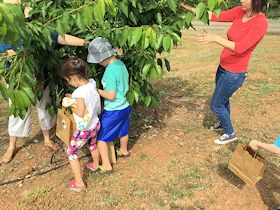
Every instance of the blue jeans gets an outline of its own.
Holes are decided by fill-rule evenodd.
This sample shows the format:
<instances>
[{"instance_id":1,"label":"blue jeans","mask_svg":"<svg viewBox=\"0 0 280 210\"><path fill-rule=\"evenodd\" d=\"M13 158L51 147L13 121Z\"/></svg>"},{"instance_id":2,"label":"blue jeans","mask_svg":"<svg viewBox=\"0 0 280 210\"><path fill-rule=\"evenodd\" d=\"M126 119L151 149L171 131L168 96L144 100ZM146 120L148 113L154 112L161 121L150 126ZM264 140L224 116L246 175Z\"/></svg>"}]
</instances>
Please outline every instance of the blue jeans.
<instances>
[{"instance_id":1,"label":"blue jeans","mask_svg":"<svg viewBox=\"0 0 280 210\"><path fill-rule=\"evenodd\" d=\"M247 72L239 73L233 73L226 70L219 66L217 70L216 77L216 81L215 79L216 85L215 90L212 97L211 104L211 109L215 114L224 129L226 134L231 134L234 132L232 124L230 117L230 104L229 100L233 93L240 87L241 87L244 81L247 76Z\"/></svg>"}]
</instances>

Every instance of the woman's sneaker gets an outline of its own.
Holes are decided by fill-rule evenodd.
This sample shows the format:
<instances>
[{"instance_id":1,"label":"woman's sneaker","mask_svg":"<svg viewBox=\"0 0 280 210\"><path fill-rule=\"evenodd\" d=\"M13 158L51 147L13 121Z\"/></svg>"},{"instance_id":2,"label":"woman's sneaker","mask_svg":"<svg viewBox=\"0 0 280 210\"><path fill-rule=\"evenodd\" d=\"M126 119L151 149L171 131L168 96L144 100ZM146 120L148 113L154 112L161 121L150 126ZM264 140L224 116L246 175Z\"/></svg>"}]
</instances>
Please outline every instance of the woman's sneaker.
<instances>
[{"instance_id":1,"label":"woman's sneaker","mask_svg":"<svg viewBox=\"0 0 280 210\"><path fill-rule=\"evenodd\" d=\"M214 143L217 144L226 144L237 140L237 138L235 134L233 133L229 135L228 134L224 134L218 139L214 140Z\"/></svg>"},{"instance_id":2,"label":"woman's sneaker","mask_svg":"<svg viewBox=\"0 0 280 210\"><path fill-rule=\"evenodd\" d=\"M211 125L210 130L214 131L218 131L223 129L223 128L220 122L217 123L215 123L212 127Z\"/></svg>"}]
</instances>

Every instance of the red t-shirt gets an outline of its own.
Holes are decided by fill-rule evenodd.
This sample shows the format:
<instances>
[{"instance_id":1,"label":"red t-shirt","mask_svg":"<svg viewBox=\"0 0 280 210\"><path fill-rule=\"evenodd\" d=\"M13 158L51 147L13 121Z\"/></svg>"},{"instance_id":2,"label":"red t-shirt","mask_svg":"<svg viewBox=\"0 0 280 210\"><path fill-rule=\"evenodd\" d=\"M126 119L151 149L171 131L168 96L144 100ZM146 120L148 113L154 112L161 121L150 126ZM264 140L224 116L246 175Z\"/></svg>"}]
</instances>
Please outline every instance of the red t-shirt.
<instances>
[{"instance_id":1,"label":"red t-shirt","mask_svg":"<svg viewBox=\"0 0 280 210\"><path fill-rule=\"evenodd\" d=\"M225 69L231 72L240 73L246 71L248 66L249 61L252 53L254 49L257 45L262 39L266 33L267 28L268 24L266 17L263 13L259 13L258 15L244 23L242 21L245 11L239 6L236 7L229 10L221 12L219 17L213 14L211 20L219 22L233 22L227 33L228 40L235 42L235 47L233 51L225 48L223 50L220 57L220 65Z\"/></svg>"}]
</instances>

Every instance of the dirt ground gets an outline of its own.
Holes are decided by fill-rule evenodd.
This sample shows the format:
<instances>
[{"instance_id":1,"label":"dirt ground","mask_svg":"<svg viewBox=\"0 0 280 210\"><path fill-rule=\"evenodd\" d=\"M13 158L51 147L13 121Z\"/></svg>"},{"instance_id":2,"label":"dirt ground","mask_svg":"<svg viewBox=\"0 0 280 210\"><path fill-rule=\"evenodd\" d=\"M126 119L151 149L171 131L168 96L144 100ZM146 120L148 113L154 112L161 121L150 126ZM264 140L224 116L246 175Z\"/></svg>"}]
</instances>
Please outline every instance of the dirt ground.
<instances>
[{"instance_id":1,"label":"dirt ground","mask_svg":"<svg viewBox=\"0 0 280 210\"><path fill-rule=\"evenodd\" d=\"M130 145L131 157L126 159L120 159L114 166L114 174L107 176L90 174L87 170L83 169L84 178L88 187L86 192L80 193L69 192L66 188L67 182L73 177L68 165L42 175L32 176L39 171L48 169L66 163L65 155L62 148L55 154L44 147L35 112L33 116L33 133L30 138L20 139L18 143L18 149L14 159L8 164L0 166L0 183L20 177L28 177L25 180L1 186L0 191L0 197L1 209L132 209L211 209L215 210L224 209L264 210L272 206L280 205L280 157L261 151L261 155L266 159L266 167L264 177L253 187L246 186L240 179L227 169L228 162L238 142L222 146L214 145L212 141L221 134L209 130L209 126L216 121L209 109L209 103L214 86L214 76L219 60L219 54L222 49L214 44L202 45L194 41L195 32L185 31L181 45L170 54L164 55L170 59L172 66L172 71L159 80L153 82L157 94L160 100L159 107L147 108L138 107L134 109L132 116ZM279 46L280 36L272 35L267 35L255 51L249 67L249 75L243 86L231 99L233 123L240 143L246 143L253 139L257 139L266 142L273 142L280 130L280 90L280 50ZM1 132L0 155L4 154L7 144L7 117L6 113L7 103L1 100L0 107L0 126ZM87 161L88 157L80 159L82 164ZM224 30L219 32L221 34L225 34ZM54 163L50 163L52 158Z\"/></svg>"}]
</instances>

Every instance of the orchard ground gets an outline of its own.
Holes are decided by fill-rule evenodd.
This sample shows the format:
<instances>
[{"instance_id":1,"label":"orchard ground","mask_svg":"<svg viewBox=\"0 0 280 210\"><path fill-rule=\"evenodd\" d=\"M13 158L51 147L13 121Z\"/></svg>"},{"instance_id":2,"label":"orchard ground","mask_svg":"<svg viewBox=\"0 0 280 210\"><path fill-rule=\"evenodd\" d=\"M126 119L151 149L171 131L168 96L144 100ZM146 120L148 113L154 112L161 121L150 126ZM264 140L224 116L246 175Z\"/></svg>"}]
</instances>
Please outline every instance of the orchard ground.
<instances>
[{"instance_id":1,"label":"orchard ground","mask_svg":"<svg viewBox=\"0 0 280 210\"><path fill-rule=\"evenodd\" d=\"M158 107L148 108L134 108L132 115L130 147L132 157L125 159L119 159L114 168L114 174L107 176L90 174L83 168L84 178L88 186L86 192L80 193L69 192L65 187L72 176L69 165L40 176L35 176L20 182L1 186L0 193L1 209L134 209L243 209L256 209L263 210L276 205L280 205L280 158L264 151L260 152L267 160L264 178L254 187L248 187L237 177L227 169L228 162L238 142L222 146L214 145L213 140L221 135L208 129L215 120L209 108L209 103L214 86L214 78L219 59L221 48L214 44L203 45L194 41L196 32L189 30L184 32L182 43L170 54L164 55L170 59L172 69L170 73L165 73L162 79L153 82L160 102ZM280 65L279 48L280 36L274 35L267 35L255 51L249 67L249 75L243 86L239 90L231 99L233 123L240 143L247 143L254 139L272 143L280 132ZM18 140L19 149L14 158L9 164L0 166L0 181L28 175L50 164L52 152L45 148L42 139L42 135L38 126L36 114L33 110L33 132L30 138ZM1 131L0 154L4 154L8 144L7 125L7 102L1 100L0 107L0 127ZM62 148L55 156L55 160L59 163L67 162ZM86 157L80 161L82 165L89 159ZM225 36L225 30L216 32Z\"/></svg>"}]
</instances>

